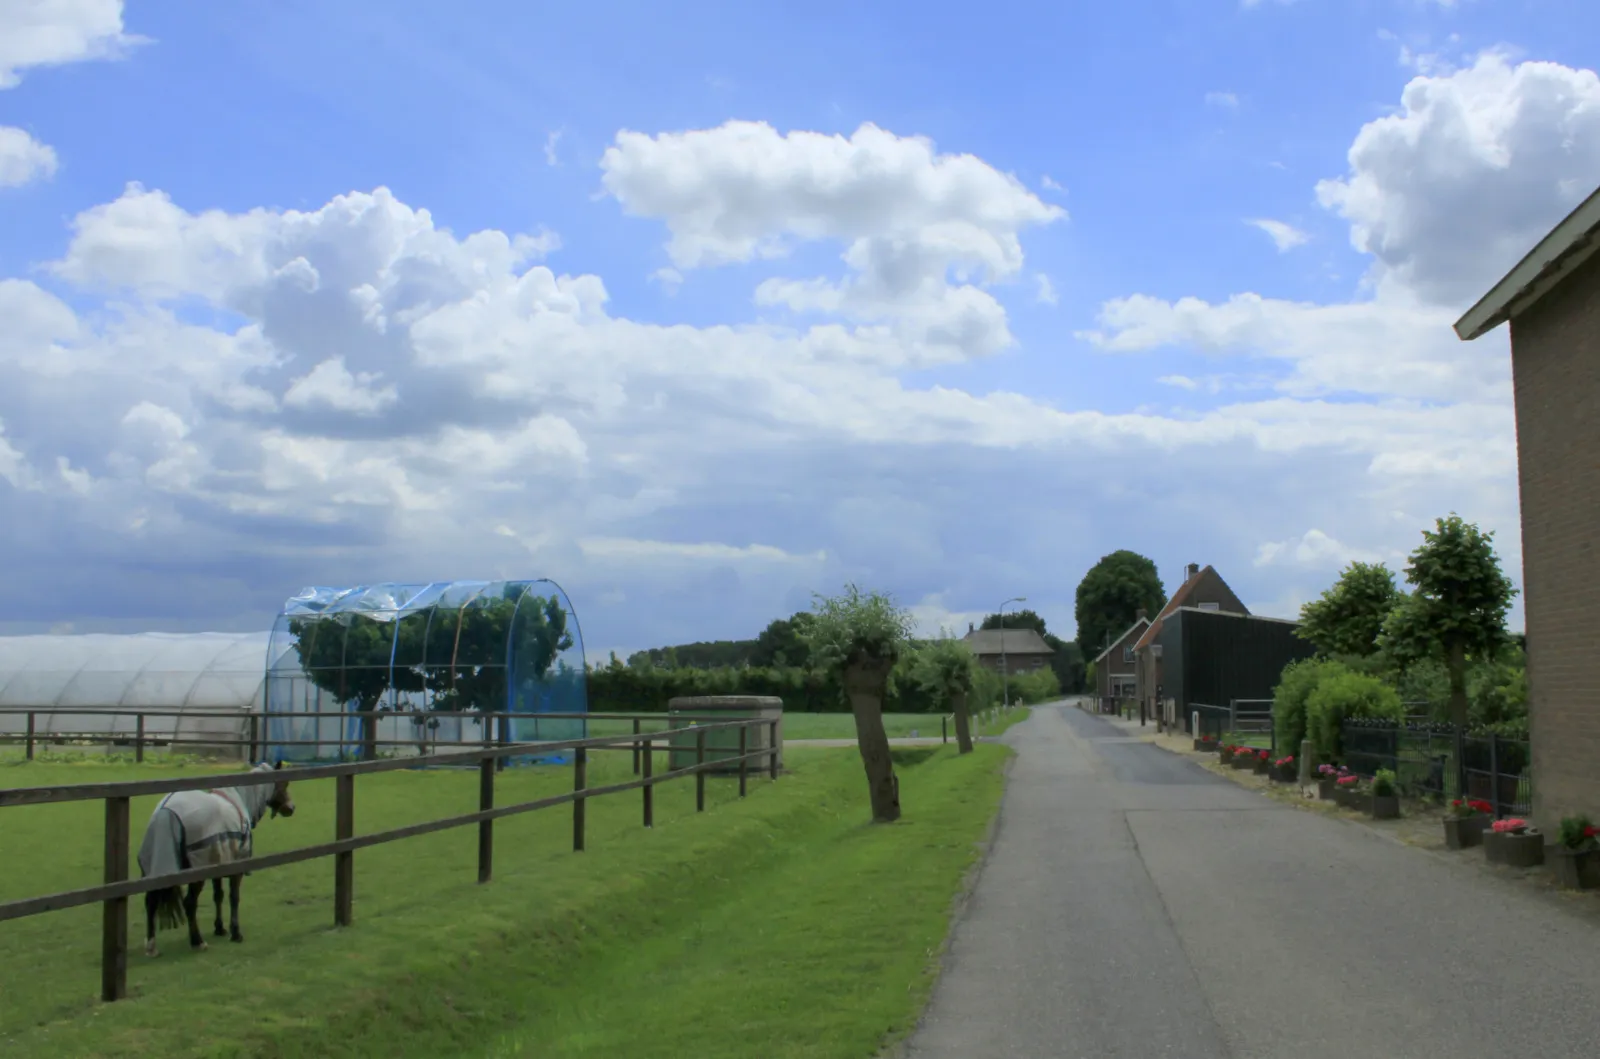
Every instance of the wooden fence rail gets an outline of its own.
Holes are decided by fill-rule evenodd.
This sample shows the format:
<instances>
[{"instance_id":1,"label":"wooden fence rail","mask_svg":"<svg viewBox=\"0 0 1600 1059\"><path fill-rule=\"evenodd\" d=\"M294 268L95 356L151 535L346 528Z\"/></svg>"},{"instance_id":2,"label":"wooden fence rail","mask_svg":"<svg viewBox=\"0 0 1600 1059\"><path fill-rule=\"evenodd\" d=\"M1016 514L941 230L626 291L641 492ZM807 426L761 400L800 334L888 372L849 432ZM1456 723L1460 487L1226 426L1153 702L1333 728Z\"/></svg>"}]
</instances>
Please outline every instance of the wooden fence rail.
<instances>
[{"instance_id":1,"label":"wooden fence rail","mask_svg":"<svg viewBox=\"0 0 1600 1059\"><path fill-rule=\"evenodd\" d=\"M191 747L240 749L246 759L255 759L269 746L279 747L335 745L382 748L415 748L424 752L441 744L489 746L511 742L504 735L510 721L533 722L536 734L539 721L630 721L633 735L641 734L643 720L714 722L726 720L725 714L618 713L442 711L339 711L316 713L118 708L0 707L0 715L25 715L25 727L22 733L0 732L0 746L23 744L27 761L35 760L38 745L65 742L133 746L136 762L144 762L146 749ZM270 739L264 726L276 718L285 721L308 720L410 721L415 724L447 719L482 725L478 738L457 740L422 737L403 739L358 736L323 739ZM199 735L180 738L175 729L171 736L150 732L147 717L248 722L249 735L242 737ZM42 716L134 717L135 731L39 733L37 719ZM632 769L637 776L641 761L636 750Z\"/></svg>"},{"instance_id":2,"label":"wooden fence rail","mask_svg":"<svg viewBox=\"0 0 1600 1059\"><path fill-rule=\"evenodd\" d=\"M573 850L585 849L585 804L592 798L642 789L644 827L653 827L653 791L656 784L679 777L696 777L696 811L705 811L705 772L738 763L739 796L745 796L750 762L763 758L770 779L779 778L778 721L761 719L720 720L661 732L638 732L561 741L515 743L413 757L294 768L286 777L297 783L332 778L336 783L335 835L333 841L251 858L246 867L255 872L325 857L334 857L334 922L348 927L353 919L354 852L358 849L477 823L478 827L478 883L487 883L492 877L494 820L569 803L573 805ZM102 885L0 903L0 922L102 902L102 999L113 1002L126 996L129 896L236 874L241 864L192 869L140 879L130 879L130 799L137 796L280 782L286 773L273 771L60 786L0 789L0 808L91 800L104 801L104 872ZM357 836L354 832L355 777L359 775L434 765L472 765L479 768L479 806L478 811ZM505 806L495 806L496 763L504 757L536 751L543 753L573 751L574 782L572 791ZM587 759L589 750L631 750L643 764L641 778L595 787L587 786ZM693 735L697 763L656 775L653 768L655 743ZM739 755L707 760L707 732L738 729ZM767 746L748 750L749 731L766 725Z\"/></svg>"}]
</instances>

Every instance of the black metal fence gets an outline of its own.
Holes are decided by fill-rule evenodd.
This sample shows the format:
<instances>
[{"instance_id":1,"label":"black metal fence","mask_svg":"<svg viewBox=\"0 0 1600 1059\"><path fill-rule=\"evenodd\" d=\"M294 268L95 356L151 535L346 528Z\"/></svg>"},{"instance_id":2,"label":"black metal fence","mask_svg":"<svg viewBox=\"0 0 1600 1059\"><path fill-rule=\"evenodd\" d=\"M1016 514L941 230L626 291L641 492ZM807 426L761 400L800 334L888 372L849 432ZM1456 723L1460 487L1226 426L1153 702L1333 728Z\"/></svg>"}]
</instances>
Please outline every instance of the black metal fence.
<instances>
[{"instance_id":1,"label":"black metal fence","mask_svg":"<svg viewBox=\"0 0 1600 1059\"><path fill-rule=\"evenodd\" d=\"M1394 771L1402 795L1446 799L1462 797L1489 802L1496 817L1525 815L1531 812L1531 775L1528 740L1486 732L1462 732L1451 724L1354 719L1347 719L1342 727L1345 762L1355 773L1369 777L1382 767Z\"/></svg>"}]
</instances>

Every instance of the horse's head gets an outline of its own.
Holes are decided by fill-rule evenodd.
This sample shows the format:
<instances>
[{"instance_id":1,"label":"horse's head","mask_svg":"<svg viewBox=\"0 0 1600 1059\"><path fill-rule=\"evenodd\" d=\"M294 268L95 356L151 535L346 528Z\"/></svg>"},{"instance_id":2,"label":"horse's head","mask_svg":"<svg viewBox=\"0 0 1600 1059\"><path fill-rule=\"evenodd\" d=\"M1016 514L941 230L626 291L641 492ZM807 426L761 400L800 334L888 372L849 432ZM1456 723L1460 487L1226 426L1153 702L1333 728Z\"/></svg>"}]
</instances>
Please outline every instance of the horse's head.
<instances>
[{"instance_id":1,"label":"horse's head","mask_svg":"<svg viewBox=\"0 0 1600 1059\"><path fill-rule=\"evenodd\" d=\"M289 790L289 781L286 777L274 784L272 792L267 802L267 806L274 816L281 815L285 817L291 817L295 811L295 805ZM275 766L275 770L282 770L284 764L280 760Z\"/></svg>"}]
</instances>

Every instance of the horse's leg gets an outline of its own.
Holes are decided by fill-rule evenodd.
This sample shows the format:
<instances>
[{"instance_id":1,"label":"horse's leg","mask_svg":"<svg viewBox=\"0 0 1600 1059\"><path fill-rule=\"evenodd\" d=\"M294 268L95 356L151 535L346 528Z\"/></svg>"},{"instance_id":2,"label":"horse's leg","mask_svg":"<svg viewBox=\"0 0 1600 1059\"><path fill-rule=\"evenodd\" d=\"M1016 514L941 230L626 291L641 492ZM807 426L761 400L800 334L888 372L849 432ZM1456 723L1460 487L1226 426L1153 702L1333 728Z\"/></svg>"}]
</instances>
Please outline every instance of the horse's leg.
<instances>
[{"instance_id":1,"label":"horse's leg","mask_svg":"<svg viewBox=\"0 0 1600 1059\"><path fill-rule=\"evenodd\" d=\"M212 890L215 908L214 935L220 937L226 934L223 924L223 881L221 877L212 878Z\"/></svg>"},{"instance_id":2,"label":"horse's leg","mask_svg":"<svg viewBox=\"0 0 1600 1059\"><path fill-rule=\"evenodd\" d=\"M202 951L208 947L201 934L198 924L198 910L199 900L204 887L204 882L197 882L189 885L184 899L184 907L188 924L191 948Z\"/></svg>"},{"instance_id":3,"label":"horse's leg","mask_svg":"<svg viewBox=\"0 0 1600 1059\"><path fill-rule=\"evenodd\" d=\"M159 955L156 940L156 931L157 909L160 898L156 891L147 891L145 895L145 905L147 924L145 951L147 957L155 957Z\"/></svg>"},{"instance_id":4,"label":"horse's leg","mask_svg":"<svg viewBox=\"0 0 1600 1059\"><path fill-rule=\"evenodd\" d=\"M244 941L244 936L239 924L239 914L240 894L242 883L242 875L229 876L229 892L231 940L236 943Z\"/></svg>"}]
</instances>

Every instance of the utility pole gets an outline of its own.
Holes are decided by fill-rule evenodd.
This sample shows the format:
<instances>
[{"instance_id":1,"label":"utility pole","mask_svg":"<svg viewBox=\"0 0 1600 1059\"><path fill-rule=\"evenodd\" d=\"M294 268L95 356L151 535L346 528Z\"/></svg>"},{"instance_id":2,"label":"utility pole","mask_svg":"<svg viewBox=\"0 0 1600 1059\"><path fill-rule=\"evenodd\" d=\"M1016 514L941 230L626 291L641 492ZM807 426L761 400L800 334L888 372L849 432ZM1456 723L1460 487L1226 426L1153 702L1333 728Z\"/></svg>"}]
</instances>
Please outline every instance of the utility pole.
<instances>
[{"instance_id":1,"label":"utility pole","mask_svg":"<svg viewBox=\"0 0 1600 1059\"><path fill-rule=\"evenodd\" d=\"M1009 709L1009 684L1004 631L1004 608L1012 603L1026 602L1026 597L1014 597L1001 604L999 610L999 629L1001 637L1001 651L1003 694L1003 703L1005 708Z\"/></svg>"}]
</instances>

